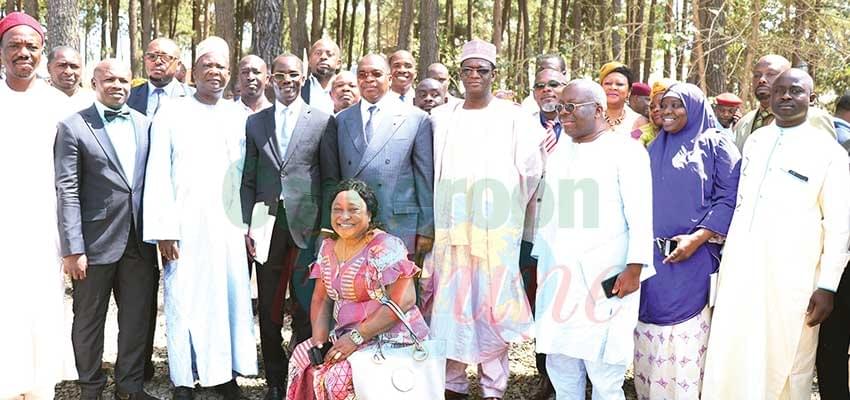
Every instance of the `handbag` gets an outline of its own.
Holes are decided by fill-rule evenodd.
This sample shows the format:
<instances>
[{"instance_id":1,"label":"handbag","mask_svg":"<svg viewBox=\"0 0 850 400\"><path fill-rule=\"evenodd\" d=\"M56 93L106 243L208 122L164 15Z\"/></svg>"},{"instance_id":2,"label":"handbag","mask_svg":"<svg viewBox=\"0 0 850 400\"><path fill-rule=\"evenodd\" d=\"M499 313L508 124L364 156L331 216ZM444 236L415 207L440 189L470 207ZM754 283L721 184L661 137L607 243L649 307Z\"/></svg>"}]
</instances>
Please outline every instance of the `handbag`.
<instances>
[{"instance_id":1,"label":"handbag","mask_svg":"<svg viewBox=\"0 0 850 400\"><path fill-rule=\"evenodd\" d=\"M377 300L392 310L408 330L414 342L410 345L392 344L386 345L379 335L372 344L356 351L347 358L351 366L354 390L357 400L417 399L422 400L443 399L445 387L446 357L446 344L444 340L422 340L416 335L399 306L385 294Z\"/></svg>"}]
</instances>

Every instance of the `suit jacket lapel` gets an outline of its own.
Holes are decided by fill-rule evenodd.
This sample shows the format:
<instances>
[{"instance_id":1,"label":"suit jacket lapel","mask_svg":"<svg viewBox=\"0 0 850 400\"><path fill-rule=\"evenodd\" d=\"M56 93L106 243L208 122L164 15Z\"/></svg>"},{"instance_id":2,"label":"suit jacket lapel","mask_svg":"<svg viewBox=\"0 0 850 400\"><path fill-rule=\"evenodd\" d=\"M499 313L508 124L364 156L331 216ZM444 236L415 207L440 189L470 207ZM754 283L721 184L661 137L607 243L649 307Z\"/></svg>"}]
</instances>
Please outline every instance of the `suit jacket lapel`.
<instances>
[{"instance_id":1,"label":"suit jacket lapel","mask_svg":"<svg viewBox=\"0 0 850 400\"><path fill-rule=\"evenodd\" d=\"M132 115L131 112L131 120L132 118L135 133L136 143L135 165L134 174L134 181L132 186L135 187L140 184L144 178L144 174L146 165L147 152L149 139L149 131L146 127L145 120Z\"/></svg>"},{"instance_id":2,"label":"suit jacket lapel","mask_svg":"<svg viewBox=\"0 0 850 400\"><path fill-rule=\"evenodd\" d=\"M131 95L128 101L128 106L138 111L143 114L147 114L147 106L148 90L149 88L147 83L145 83L135 91L135 96L131 90Z\"/></svg>"},{"instance_id":3,"label":"suit jacket lapel","mask_svg":"<svg viewBox=\"0 0 850 400\"><path fill-rule=\"evenodd\" d=\"M265 132L271 145L271 150L278 166L281 166L283 158L279 153L279 145L276 132L275 115L277 111L275 105L264 110L260 112L264 114L263 115Z\"/></svg>"},{"instance_id":4,"label":"suit jacket lapel","mask_svg":"<svg viewBox=\"0 0 850 400\"><path fill-rule=\"evenodd\" d=\"M391 114L384 118L376 129L373 137L366 148L358 168L357 173L363 170L368 163L379 153L403 123L405 118L404 114L399 109L391 110Z\"/></svg>"},{"instance_id":5,"label":"suit jacket lapel","mask_svg":"<svg viewBox=\"0 0 850 400\"><path fill-rule=\"evenodd\" d=\"M363 154L366 148L366 144L363 135L363 129L364 129L361 112L361 102L352 107L351 118L348 118L346 124L346 130L351 141L354 147L359 154Z\"/></svg>"},{"instance_id":6,"label":"suit jacket lapel","mask_svg":"<svg viewBox=\"0 0 850 400\"><path fill-rule=\"evenodd\" d=\"M288 162L298 146L301 136L303 136L303 131L308 128L310 122L310 118L312 110L308 104L303 104L301 112L297 119L291 136L288 144L281 168L283 168Z\"/></svg>"},{"instance_id":7,"label":"suit jacket lapel","mask_svg":"<svg viewBox=\"0 0 850 400\"><path fill-rule=\"evenodd\" d=\"M114 148L104 127L104 123L101 118L95 106L93 104L91 107L83 111L81 115L86 122L91 131L112 165L119 174L124 182L129 187L131 187L118 159Z\"/></svg>"}]
</instances>

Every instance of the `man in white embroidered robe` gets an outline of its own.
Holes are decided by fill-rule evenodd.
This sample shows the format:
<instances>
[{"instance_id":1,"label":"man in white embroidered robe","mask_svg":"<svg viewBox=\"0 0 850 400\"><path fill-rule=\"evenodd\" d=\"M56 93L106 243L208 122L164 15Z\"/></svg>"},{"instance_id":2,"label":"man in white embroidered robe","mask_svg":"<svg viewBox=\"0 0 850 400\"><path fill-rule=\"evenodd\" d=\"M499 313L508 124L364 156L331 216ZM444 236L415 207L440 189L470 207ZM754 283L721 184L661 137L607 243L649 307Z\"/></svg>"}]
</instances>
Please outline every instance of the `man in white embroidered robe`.
<instances>
[{"instance_id":1,"label":"man in white embroidered robe","mask_svg":"<svg viewBox=\"0 0 850 400\"><path fill-rule=\"evenodd\" d=\"M848 259L848 242L850 223L850 174L847 154L830 133L811 124L808 106L813 92L812 79L803 70L791 69L784 72L772 83L770 103L776 123L756 130L747 140L743 152L737 204L727 238L720 270L716 304L711 327L702 396L704 400L723 399L810 399L819 324L827 318L833 307L833 295Z\"/></svg>"}]
</instances>

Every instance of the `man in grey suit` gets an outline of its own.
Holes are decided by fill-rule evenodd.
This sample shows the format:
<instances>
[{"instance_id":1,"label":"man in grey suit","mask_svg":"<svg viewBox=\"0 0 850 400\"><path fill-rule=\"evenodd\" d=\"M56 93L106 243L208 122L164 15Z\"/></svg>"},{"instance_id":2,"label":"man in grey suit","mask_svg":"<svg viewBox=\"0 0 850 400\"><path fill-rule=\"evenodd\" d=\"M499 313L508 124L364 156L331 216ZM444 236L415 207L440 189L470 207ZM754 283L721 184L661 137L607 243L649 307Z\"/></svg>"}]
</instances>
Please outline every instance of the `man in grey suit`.
<instances>
[{"instance_id":1,"label":"man in grey suit","mask_svg":"<svg viewBox=\"0 0 850 400\"><path fill-rule=\"evenodd\" d=\"M82 399L99 399L107 380L101 368L105 319L111 291L115 294L119 321L118 354L115 366L116 399L153 399L143 389L144 347L149 326L156 265L155 246L142 242L141 202L148 151L148 119L124 105L130 90L131 71L112 58L99 63L95 69L92 84L97 100L92 106L73 115L59 124L54 150L54 156L59 232L64 269L73 279L73 312L72 339Z\"/></svg>"},{"instance_id":2,"label":"man in grey suit","mask_svg":"<svg viewBox=\"0 0 850 400\"><path fill-rule=\"evenodd\" d=\"M384 224L388 232L402 239L411 255L423 255L431 249L434 235L433 216L433 140L431 123L428 114L410 105L400 102L396 96L386 96L390 83L390 70L386 59L382 55L369 54L358 62L357 79L362 101L337 115L341 178L354 178L362 180L375 190L380 206L378 220Z\"/></svg>"},{"instance_id":3,"label":"man in grey suit","mask_svg":"<svg viewBox=\"0 0 850 400\"><path fill-rule=\"evenodd\" d=\"M241 191L243 220L250 228L246 243L249 255L258 259L257 273L261 345L268 388L266 399L277 400L283 398L289 362L282 349L281 322L282 313L280 309L287 286L296 299L292 317L293 343L298 343L312 336L309 309L313 283L308 279L307 265L315 256L312 243L316 241L320 223L329 227L330 194L339 178L339 163L336 134L336 124L333 117L307 104L300 97L301 87L304 81L302 61L292 54L277 56L272 65L272 83L276 98L274 105L249 117L246 124L246 152ZM257 203L263 203L276 218L271 233L269 244L255 242L269 239L252 233L260 228L261 221L253 218L253 210ZM268 255L257 256L255 244L269 248Z\"/></svg>"},{"instance_id":4,"label":"man in grey suit","mask_svg":"<svg viewBox=\"0 0 850 400\"><path fill-rule=\"evenodd\" d=\"M191 95L195 92L191 87L178 81L175 76L181 65L180 59L181 51L175 42L167 38L158 38L150 42L144 55L144 64L148 79L147 83L133 88L127 102L128 106L137 111L152 118L162 104L162 100L172 97L182 97Z\"/></svg>"}]
</instances>

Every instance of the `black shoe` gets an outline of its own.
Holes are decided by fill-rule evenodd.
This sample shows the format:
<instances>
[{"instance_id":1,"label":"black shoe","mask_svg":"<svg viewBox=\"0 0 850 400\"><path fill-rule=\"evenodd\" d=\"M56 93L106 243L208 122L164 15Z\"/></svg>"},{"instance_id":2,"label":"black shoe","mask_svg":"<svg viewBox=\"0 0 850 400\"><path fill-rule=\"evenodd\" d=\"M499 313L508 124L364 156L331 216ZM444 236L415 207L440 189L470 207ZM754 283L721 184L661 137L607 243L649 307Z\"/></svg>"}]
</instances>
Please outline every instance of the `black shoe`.
<instances>
[{"instance_id":1,"label":"black shoe","mask_svg":"<svg viewBox=\"0 0 850 400\"><path fill-rule=\"evenodd\" d=\"M118 390L114 391L114 400L159 400L159 399L150 395L143 390L135 393L123 393Z\"/></svg>"},{"instance_id":2,"label":"black shoe","mask_svg":"<svg viewBox=\"0 0 850 400\"><path fill-rule=\"evenodd\" d=\"M219 394L226 400L239 400L243 399L241 390L234 379L226 383L215 386L214 390Z\"/></svg>"},{"instance_id":3,"label":"black shoe","mask_svg":"<svg viewBox=\"0 0 850 400\"><path fill-rule=\"evenodd\" d=\"M263 400L281 400L284 398L285 392L282 387L276 386L270 386Z\"/></svg>"},{"instance_id":4,"label":"black shoe","mask_svg":"<svg viewBox=\"0 0 850 400\"><path fill-rule=\"evenodd\" d=\"M554 397L555 391L553 386L548 376L541 375L538 385L538 389L535 395L534 400L548 400Z\"/></svg>"},{"instance_id":5,"label":"black shoe","mask_svg":"<svg viewBox=\"0 0 850 400\"><path fill-rule=\"evenodd\" d=\"M446 389L445 392L445 399L448 400L464 400L468 399L468 394L460 393L456 392Z\"/></svg>"},{"instance_id":6,"label":"black shoe","mask_svg":"<svg viewBox=\"0 0 850 400\"><path fill-rule=\"evenodd\" d=\"M194 393L193 388L180 386L178 386L173 389L173 400L190 400L194 399Z\"/></svg>"},{"instance_id":7,"label":"black shoe","mask_svg":"<svg viewBox=\"0 0 850 400\"><path fill-rule=\"evenodd\" d=\"M150 382L153 378L155 375L155 369L154 365L152 361L148 360L149 361L146 361L144 366L143 381L146 382Z\"/></svg>"}]
</instances>

